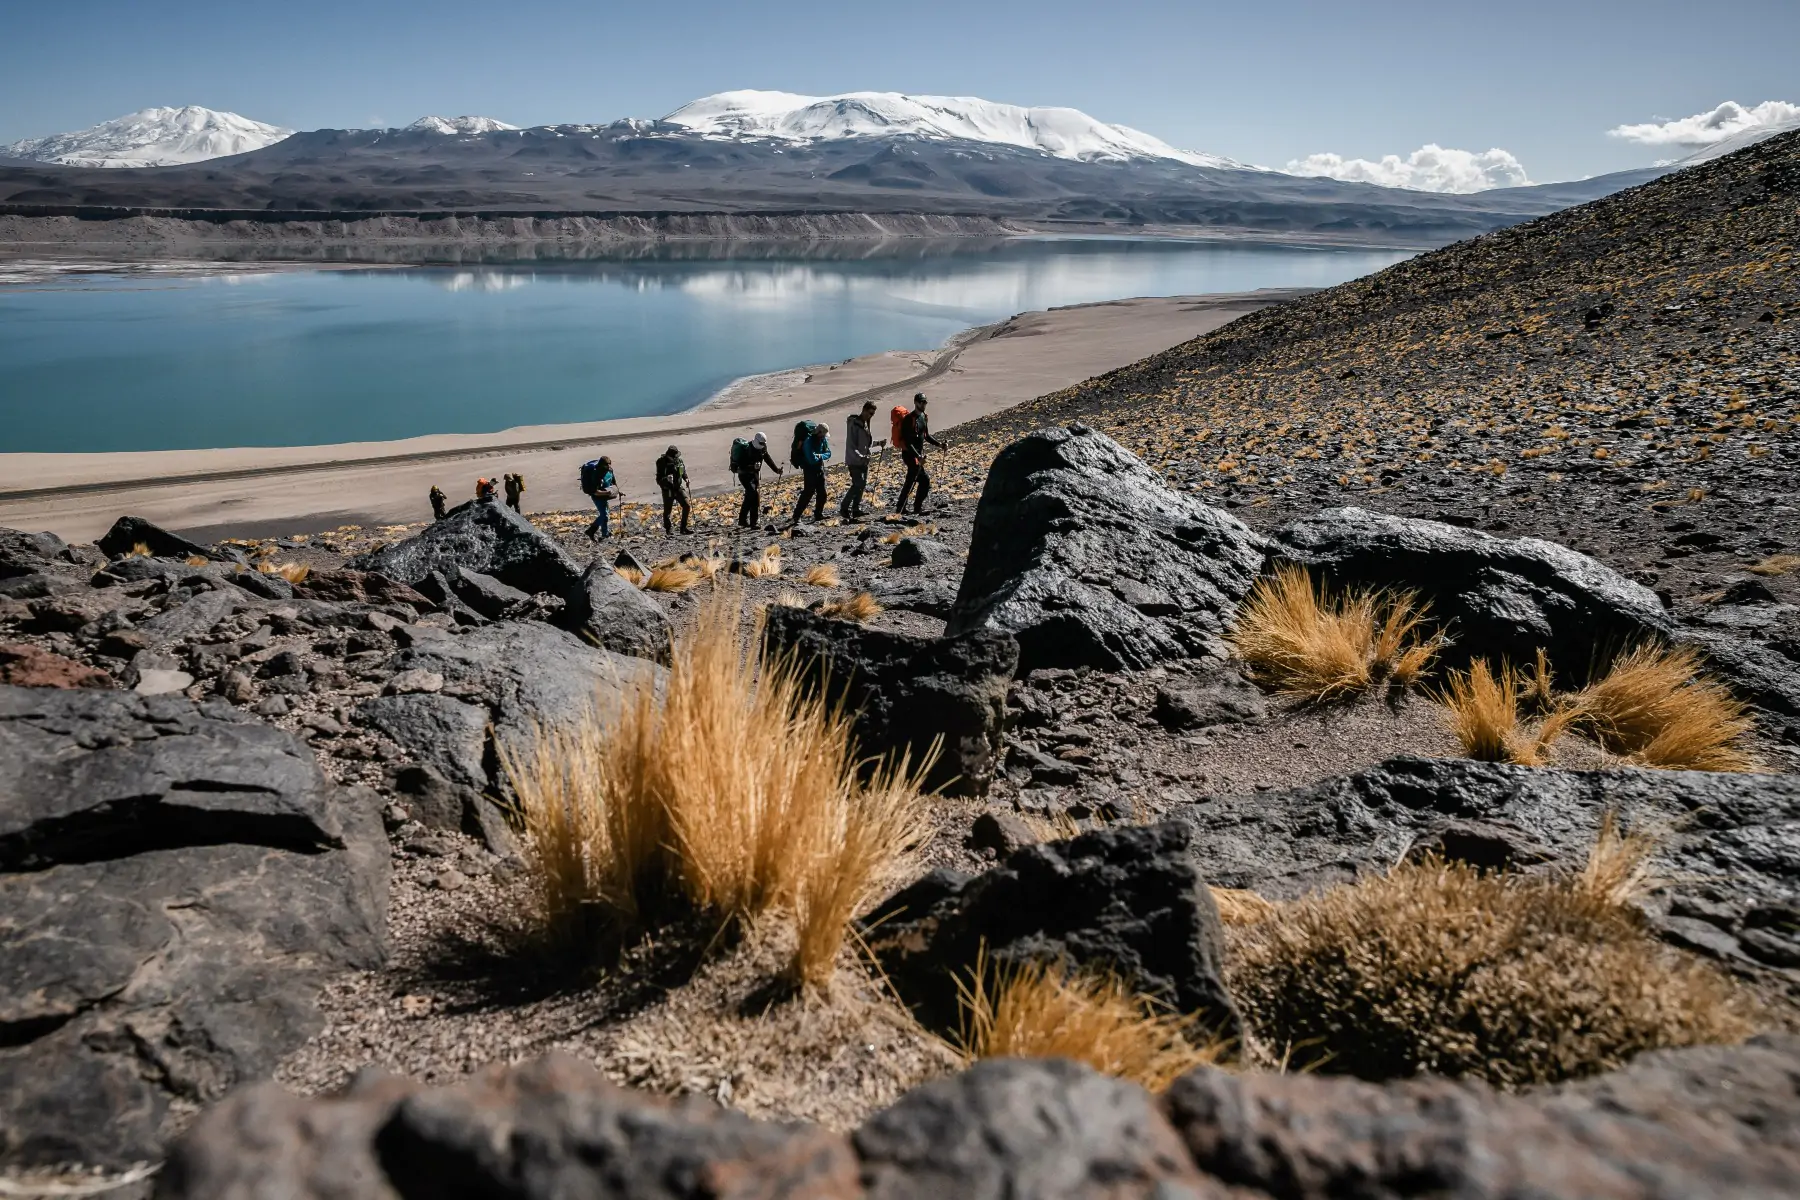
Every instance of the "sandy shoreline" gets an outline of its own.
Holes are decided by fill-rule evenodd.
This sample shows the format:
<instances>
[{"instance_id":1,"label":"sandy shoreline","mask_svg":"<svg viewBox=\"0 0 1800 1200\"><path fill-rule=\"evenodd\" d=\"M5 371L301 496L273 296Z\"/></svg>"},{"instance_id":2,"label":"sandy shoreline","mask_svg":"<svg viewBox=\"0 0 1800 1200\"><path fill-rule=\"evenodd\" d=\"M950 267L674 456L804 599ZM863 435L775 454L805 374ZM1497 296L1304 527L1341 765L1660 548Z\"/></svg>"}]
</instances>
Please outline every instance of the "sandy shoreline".
<instances>
[{"instance_id":1,"label":"sandy shoreline","mask_svg":"<svg viewBox=\"0 0 1800 1200\"><path fill-rule=\"evenodd\" d=\"M824 418L841 441L844 416L867 396L886 408L923 389L932 399L934 428L940 431L1119 367L1209 331L1257 308L1299 293L1273 289L1258 292L1123 300L1020 314L1006 321L966 331L938 350L898 350L738 379L696 408L669 415L336 445L80 454L0 453L0 525L87 540L100 534L124 512L205 537L274 535L354 524L383 526L426 516L426 492L436 482L455 500L471 494L476 476L524 473L527 510L575 509L588 503L576 487L579 462L603 452L611 456L628 500L654 498L652 461L670 443L682 444L697 492L729 487L726 459L730 440L761 428L782 448L794 420Z\"/></svg>"}]
</instances>

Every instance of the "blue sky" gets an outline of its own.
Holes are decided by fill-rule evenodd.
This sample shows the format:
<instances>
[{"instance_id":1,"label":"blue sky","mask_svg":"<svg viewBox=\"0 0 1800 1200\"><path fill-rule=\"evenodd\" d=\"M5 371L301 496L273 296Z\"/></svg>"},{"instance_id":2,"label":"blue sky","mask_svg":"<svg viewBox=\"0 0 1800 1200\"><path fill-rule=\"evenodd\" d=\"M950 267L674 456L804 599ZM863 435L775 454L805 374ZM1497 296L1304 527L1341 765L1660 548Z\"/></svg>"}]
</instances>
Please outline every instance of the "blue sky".
<instances>
[{"instance_id":1,"label":"blue sky","mask_svg":"<svg viewBox=\"0 0 1800 1200\"><path fill-rule=\"evenodd\" d=\"M1513 0L1509 3L1312 0L1107 0L1101 3L820 3L584 3L568 0L411 4L318 0L299 6L195 0L176 6L112 0L0 0L0 143L83 127L145 106L195 103L297 128L402 124L427 113L488 115L519 124L657 116L696 96L744 86L823 94L860 89L977 95L1008 103L1069 105L1181 145L1275 167L1320 152L1361 159L1407 154L1428 143L1478 152L1503 147L1538 182L1645 165L1672 152L1606 135L1611 127L1702 113L1725 101L1800 100L1800 0L1738 0L1728 7L1662 0Z\"/></svg>"}]
</instances>

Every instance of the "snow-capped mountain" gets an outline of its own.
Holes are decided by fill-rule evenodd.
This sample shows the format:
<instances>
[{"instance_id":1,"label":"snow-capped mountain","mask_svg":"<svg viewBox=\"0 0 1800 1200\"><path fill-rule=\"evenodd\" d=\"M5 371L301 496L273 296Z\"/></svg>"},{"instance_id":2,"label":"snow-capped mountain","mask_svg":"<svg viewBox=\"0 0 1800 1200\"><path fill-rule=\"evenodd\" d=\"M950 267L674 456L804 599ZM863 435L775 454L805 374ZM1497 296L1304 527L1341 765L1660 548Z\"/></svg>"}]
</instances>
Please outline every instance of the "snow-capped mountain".
<instances>
[{"instance_id":1,"label":"snow-capped mountain","mask_svg":"<svg viewBox=\"0 0 1800 1200\"><path fill-rule=\"evenodd\" d=\"M480 134L516 130L521 127L490 118L479 116L463 116L447 117L432 115L421 118L404 128L409 130L431 132L448 135L455 134Z\"/></svg>"},{"instance_id":2,"label":"snow-capped mountain","mask_svg":"<svg viewBox=\"0 0 1800 1200\"><path fill-rule=\"evenodd\" d=\"M710 138L771 140L806 143L848 138L909 137L934 140L957 139L1018 147L1065 159L1092 162L1163 159L1219 169L1255 169L1221 156L1180 150L1149 134L1121 125L1107 124L1073 108L1015 106L974 98L863 91L821 98L774 91L744 90L718 93L688 103L663 118L664 122Z\"/></svg>"},{"instance_id":3,"label":"snow-capped mountain","mask_svg":"<svg viewBox=\"0 0 1800 1200\"><path fill-rule=\"evenodd\" d=\"M1800 116L1752 126L1675 160L1672 165L1684 167L1713 160L1785 132L1800 129Z\"/></svg>"},{"instance_id":4,"label":"snow-capped mountain","mask_svg":"<svg viewBox=\"0 0 1800 1200\"><path fill-rule=\"evenodd\" d=\"M0 154L14 158L84 167L148 167L182 165L258 150L289 137L293 131L240 116L196 106L147 108L84 130L17 142L0 149Z\"/></svg>"}]
</instances>

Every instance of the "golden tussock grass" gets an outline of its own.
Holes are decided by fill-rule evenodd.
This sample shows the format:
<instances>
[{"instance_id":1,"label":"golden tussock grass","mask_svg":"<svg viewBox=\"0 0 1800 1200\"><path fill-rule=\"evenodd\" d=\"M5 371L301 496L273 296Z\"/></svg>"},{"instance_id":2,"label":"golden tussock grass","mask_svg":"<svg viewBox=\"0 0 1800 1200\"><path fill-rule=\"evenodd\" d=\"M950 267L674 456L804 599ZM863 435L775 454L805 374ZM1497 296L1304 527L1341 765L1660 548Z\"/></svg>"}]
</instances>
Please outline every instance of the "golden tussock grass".
<instances>
[{"instance_id":1,"label":"golden tussock grass","mask_svg":"<svg viewBox=\"0 0 1800 1200\"><path fill-rule=\"evenodd\" d=\"M629 566L614 566L614 572L634 586L642 587L646 578L645 573L635 567Z\"/></svg>"},{"instance_id":2,"label":"golden tussock grass","mask_svg":"<svg viewBox=\"0 0 1800 1200\"><path fill-rule=\"evenodd\" d=\"M1254 925L1274 916L1278 910L1276 905L1253 891L1246 889L1208 886L1223 925L1232 926Z\"/></svg>"},{"instance_id":3,"label":"golden tussock grass","mask_svg":"<svg viewBox=\"0 0 1800 1200\"><path fill-rule=\"evenodd\" d=\"M184 560L185 564L191 567L203 567L208 565L209 560L203 556L197 555L191 555Z\"/></svg>"},{"instance_id":4,"label":"golden tussock grass","mask_svg":"<svg viewBox=\"0 0 1800 1200\"><path fill-rule=\"evenodd\" d=\"M142 542L134 543L126 557L151 557L151 551L147 544Z\"/></svg>"},{"instance_id":5,"label":"golden tussock grass","mask_svg":"<svg viewBox=\"0 0 1800 1200\"><path fill-rule=\"evenodd\" d=\"M1007 1057L1070 1059L1159 1092L1190 1069L1219 1062L1225 1055L1225 1044L1198 1036L1193 1018L1168 1012L1109 974L1078 974L1059 964L1027 963L1000 970L990 969L983 954L966 980L958 979L963 1021L958 1048L967 1060Z\"/></svg>"},{"instance_id":6,"label":"golden tussock grass","mask_svg":"<svg viewBox=\"0 0 1800 1200\"><path fill-rule=\"evenodd\" d=\"M1575 695L1581 722L1607 750L1649 767L1722 771L1756 770L1757 761L1745 742L1755 726L1746 706L1732 696L1722 683L1701 674L1699 654L1690 648L1669 648L1649 642L1617 658L1605 675Z\"/></svg>"},{"instance_id":7,"label":"golden tussock grass","mask_svg":"<svg viewBox=\"0 0 1800 1200\"><path fill-rule=\"evenodd\" d=\"M741 561L738 565L740 574L750 578L766 578L780 575L783 567L781 549L779 545L769 545L758 555Z\"/></svg>"},{"instance_id":8,"label":"golden tussock grass","mask_svg":"<svg viewBox=\"0 0 1800 1200\"><path fill-rule=\"evenodd\" d=\"M670 593L681 593L692 589L703 580L699 571L685 564L670 565L654 567L642 585L646 590Z\"/></svg>"},{"instance_id":9,"label":"golden tussock grass","mask_svg":"<svg viewBox=\"0 0 1800 1200\"><path fill-rule=\"evenodd\" d=\"M679 640L664 684L648 671L627 682L617 711L592 713L564 728L542 730L528 749L503 763L519 799L534 899L533 930L541 942L565 950L601 949L660 925L697 918L726 929L779 913L793 925L796 946L790 969L797 982L817 986L828 980L854 911L893 875L919 825L919 780L930 763L893 762L879 765L865 783L859 779L849 717L806 692L792 663L759 665L749 646L741 594L725 588L700 607L693 630Z\"/></svg>"},{"instance_id":10,"label":"golden tussock grass","mask_svg":"<svg viewBox=\"0 0 1800 1200\"><path fill-rule=\"evenodd\" d=\"M1438 641L1424 632L1426 610L1413 595L1358 591L1333 596L1304 569L1286 564L1259 581L1241 609L1230 640L1256 676L1280 690L1320 702L1356 694L1387 678L1404 686L1417 682L1437 653Z\"/></svg>"},{"instance_id":11,"label":"golden tussock grass","mask_svg":"<svg viewBox=\"0 0 1800 1200\"><path fill-rule=\"evenodd\" d=\"M882 606L866 591L857 593L847 598L830 600L820 605L817 610L823 616L860 623L866 622L883 611Z\"/></svg>"},{"instance_id":12,"label":"golden tussock grass","mask_svg":"<svg viewBox=\"0 0 1800 1200\"><path fill-rule=\"evenodd\" d=\"M808 568L803 580L808 584L814 586L829 588L838 586L840 582L839 572L835 565L827 563L821 563Z\"/></svg>"},{"instance_id":13,"label":"golden tussock grass","mask_svg":"<svg viewBox=\"0 0 1800 1200\"><path fill-rule=\"evenodd\" d=\"M1800 570L1800 555L1788 554L1777 554L1765 558L1748 568L1751 572L1766 576L1777 576L1791 573Z\"/></svg>"},{"instance_id":14,"label":"golden tussock grass","mask_svg":"<svg viewBox=\"0 0 1800 1200\"><path fill-rule=\"evenodd\" d=\"M1584 872L1563 878L1494 874L1436 860L1412 863L1288 904L1257 923L1232 928L1229 981L1261 1042L1289 1054L1292 1065L1373 1079L1406 1078L1423 1072L1480 1078L1500 1087L1516 1087L1595 1074L1649 1049L1738 1041L1753 1032L1754 1007L1722 973L1661 943L1621 900L1641 885L1648 841L1620 836L1609 821Z\"/></svg>"},{"instance_id":15,"label":"golden tussock grass","mask_svg":"<svg viewBox=\"0 0 1800 1200\"><path fill-rule=\"evenodd\" d=\"M1531 674L1523 673L1503 662L1497 671L1484 659L1476 659L1466 671L1451 673L1437 698L1446 710L1447 723L1465 755L1476 760L1531 765L1542 765L1551 747L1583 717L1579 704L1555 698L1548 666L1541 652ZM1529 731L1519 720L1522 704L1545 712L1535 731Z\"/></svg>"}]
</instances>

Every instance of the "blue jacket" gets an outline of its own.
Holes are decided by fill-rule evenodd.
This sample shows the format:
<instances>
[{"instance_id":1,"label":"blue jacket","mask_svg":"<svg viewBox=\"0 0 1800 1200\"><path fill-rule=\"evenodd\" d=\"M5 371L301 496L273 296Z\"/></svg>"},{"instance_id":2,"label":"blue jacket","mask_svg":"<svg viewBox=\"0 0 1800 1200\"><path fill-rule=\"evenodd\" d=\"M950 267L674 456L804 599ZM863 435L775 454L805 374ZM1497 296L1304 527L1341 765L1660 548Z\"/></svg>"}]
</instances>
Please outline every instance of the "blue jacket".
<instances>
[{"instance_id":1,"label":"blue jacket","mask_svg":"<svg viewBox=\"0 0 1800 1200\"><path fill-rule=\"evenodd\" d=\"M819 468L832 457L828 436L824 426L820 425L810 437L802 444L801 455L805 468Z\"/></svg>"}]
</instances>

